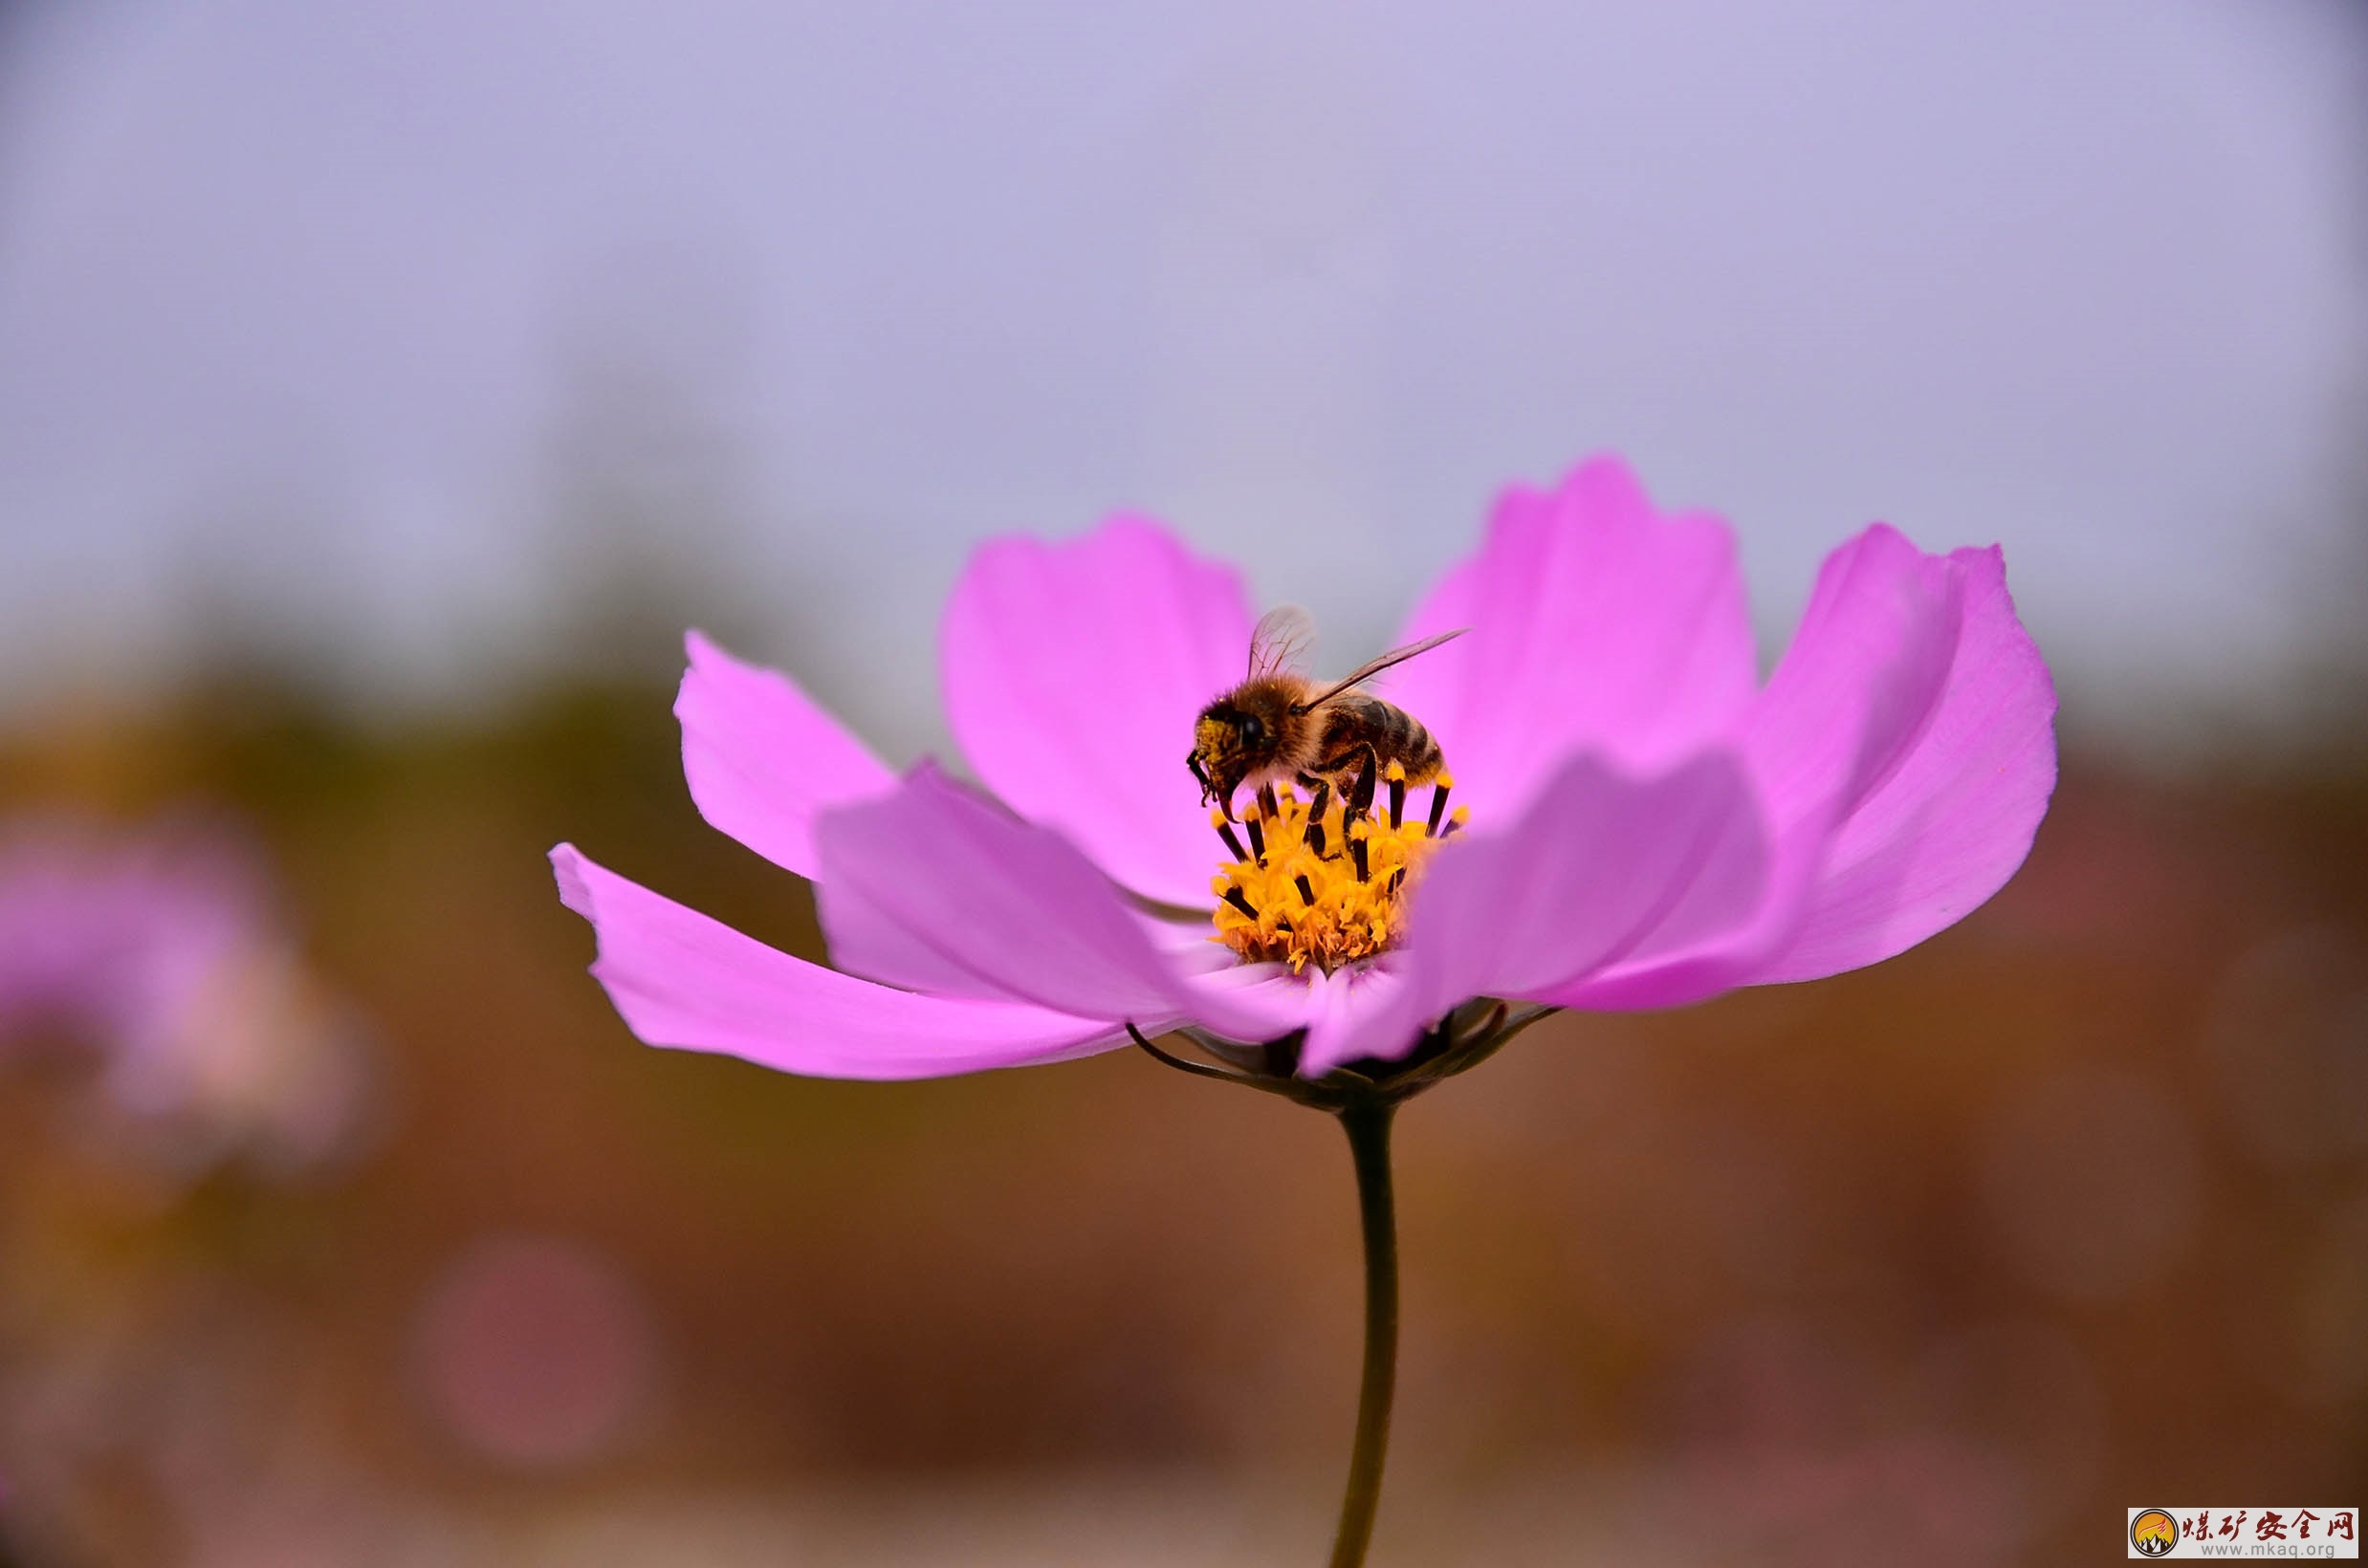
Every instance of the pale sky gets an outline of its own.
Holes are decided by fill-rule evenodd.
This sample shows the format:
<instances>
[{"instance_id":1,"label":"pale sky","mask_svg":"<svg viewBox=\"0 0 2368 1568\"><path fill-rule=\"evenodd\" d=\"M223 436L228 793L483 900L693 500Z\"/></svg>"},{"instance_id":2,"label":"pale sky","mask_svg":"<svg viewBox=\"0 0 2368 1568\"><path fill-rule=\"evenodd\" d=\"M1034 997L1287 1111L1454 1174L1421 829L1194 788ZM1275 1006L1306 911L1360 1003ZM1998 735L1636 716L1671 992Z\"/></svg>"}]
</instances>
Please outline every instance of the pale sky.
<instances>
[{"instance_id":1,"label":"pale sky","mask_svg":"<svg viewBox=\"0 0 2368 1568\"><path fill-rule=\"evenodd\" d=\"M1664 503L1711 506L1734 519L1770 643L1782 640L1823 551L1877 516L1932 548L2002 540L2028 620L2098 725L2171 698L2270 692L2341 599L2317 591L2368 506L2368 23L2339 0L1641 0L1629 4L1054 3L987 6L516 0L93 0L20 16L0 96L0 702L30 712L63 683L152 685L187 654L193 593L279 627L376 694L443 701L530 640L560 569L582 551L553 473L611 441L583 412L586 362L656 385L665 485L734 512L716 575L748 600L745 640L862 708L892 754L933 740L933 618L965 551L990 533L1073 533L1120 505L1162 513L1208 550L1249 559L1260 593L1314 608L1336 664L1370 650L1427 577L1469 544L1496 487L1620 449Z\"/></svg>"}]
</instances>

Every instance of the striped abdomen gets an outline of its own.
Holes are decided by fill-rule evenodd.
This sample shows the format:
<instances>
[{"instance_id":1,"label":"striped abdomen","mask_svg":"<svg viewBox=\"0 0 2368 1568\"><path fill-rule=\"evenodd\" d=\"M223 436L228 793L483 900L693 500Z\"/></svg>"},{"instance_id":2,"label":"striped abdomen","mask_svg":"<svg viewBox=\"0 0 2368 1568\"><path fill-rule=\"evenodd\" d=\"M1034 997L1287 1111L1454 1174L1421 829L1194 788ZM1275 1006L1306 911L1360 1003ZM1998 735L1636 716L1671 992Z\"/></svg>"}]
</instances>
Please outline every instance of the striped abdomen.
<instances>
[{"instance_id":1,"label":"striped abdomen","mask_svg":"<svg viewBox=\"0 0 2368 1568\"><path fill-rule=\"evenodd\" d=\"M1424 726L1400 708L1370 694L1351 691L1322 706L1329 717L1321 749L1319 766L1309 771L1339 782L1353 778L1363 762L1366 748L1370 746L1378 768L1385 771L1393 760L1404 768L1408 784L1422 784L1434 778L1445 766L1441 749Z\"/></svg>"}]
</instances>

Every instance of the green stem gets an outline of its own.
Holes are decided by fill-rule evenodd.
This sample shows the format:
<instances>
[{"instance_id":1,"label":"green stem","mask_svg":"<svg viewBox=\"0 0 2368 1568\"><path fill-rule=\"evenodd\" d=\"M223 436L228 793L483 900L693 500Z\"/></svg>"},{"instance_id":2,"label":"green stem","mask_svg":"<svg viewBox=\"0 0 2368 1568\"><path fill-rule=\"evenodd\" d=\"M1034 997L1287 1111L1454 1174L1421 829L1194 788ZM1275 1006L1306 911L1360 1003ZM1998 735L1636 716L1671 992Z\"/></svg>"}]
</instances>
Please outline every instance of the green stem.
<instances>
[{"instance_id":1,"label":"green stem","mask_svg":"<svg viewBox=\"0 0 2368 1568\"><path fill-rule=\"evenodd\" d=\"M1357 1422L1348 1477L1329 1568L1358 1568L1365 1561L1380 1494L1394 1386L1399 1285L1389 1138L1395 1105L1386 1100L1352 1100L1338 1113L1348 1139L1357 1180L1366 1270L1365 1348Z\"/></svg>"}]
</instances>

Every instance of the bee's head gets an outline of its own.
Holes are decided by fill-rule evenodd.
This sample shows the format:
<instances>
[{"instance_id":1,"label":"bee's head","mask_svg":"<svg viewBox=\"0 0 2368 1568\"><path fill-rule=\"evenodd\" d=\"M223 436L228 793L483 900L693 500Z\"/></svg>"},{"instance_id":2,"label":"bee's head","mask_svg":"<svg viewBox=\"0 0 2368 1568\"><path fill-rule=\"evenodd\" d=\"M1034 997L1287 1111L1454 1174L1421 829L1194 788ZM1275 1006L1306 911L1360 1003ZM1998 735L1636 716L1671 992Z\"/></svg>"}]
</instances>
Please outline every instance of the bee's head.
<instances>
[{"instance_id":1,"label":"bee's head","mask_svg":"<svg viewBox=\"0 0 2368 1568\"><path fill-rule=\"evenodd\" d=\"M1203 804L1219 804L1229 811L1232 795L1245 779L1272 765L1280 743L1280 713L1268 712L1269 703L1240 700L1240 694L1232 694L1208 705L1195 721L1194 745L1186 762L1203 787Z\"/></svg>"}]
</instances>

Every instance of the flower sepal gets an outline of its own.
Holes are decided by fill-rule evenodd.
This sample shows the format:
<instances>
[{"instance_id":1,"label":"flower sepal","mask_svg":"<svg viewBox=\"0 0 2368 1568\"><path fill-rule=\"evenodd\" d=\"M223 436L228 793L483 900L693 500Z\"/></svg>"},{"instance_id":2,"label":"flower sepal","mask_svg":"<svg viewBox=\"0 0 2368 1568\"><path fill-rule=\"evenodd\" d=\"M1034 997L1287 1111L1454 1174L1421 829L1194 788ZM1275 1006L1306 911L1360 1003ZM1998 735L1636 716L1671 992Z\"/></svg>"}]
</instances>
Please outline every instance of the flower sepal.
<instances>
[{"instance_id":1,"label":"flower sepal","mask_svg":"<svg viewBox=\"0 0 2368 1568\"><path fill-rule=\"evenodd\" d=\"M1310 1079L1298 1072L1307 1031L1300 1030L1261 1044L1229 1040L1191 1025L1176 1031L1202 1052L1226 1065L1193 1060L1165 1050L1129 1022L1126 1031L1139 1048L1161 1063L1184 1072L1270 1093L1330 1114L1394 1106L1486 1060L1525 1029L1560 1008L1477 997L1451 1010L1427 1029L1411 1051L1398 1059L1358 1058Z\"/></svg>"}]
</instances>

